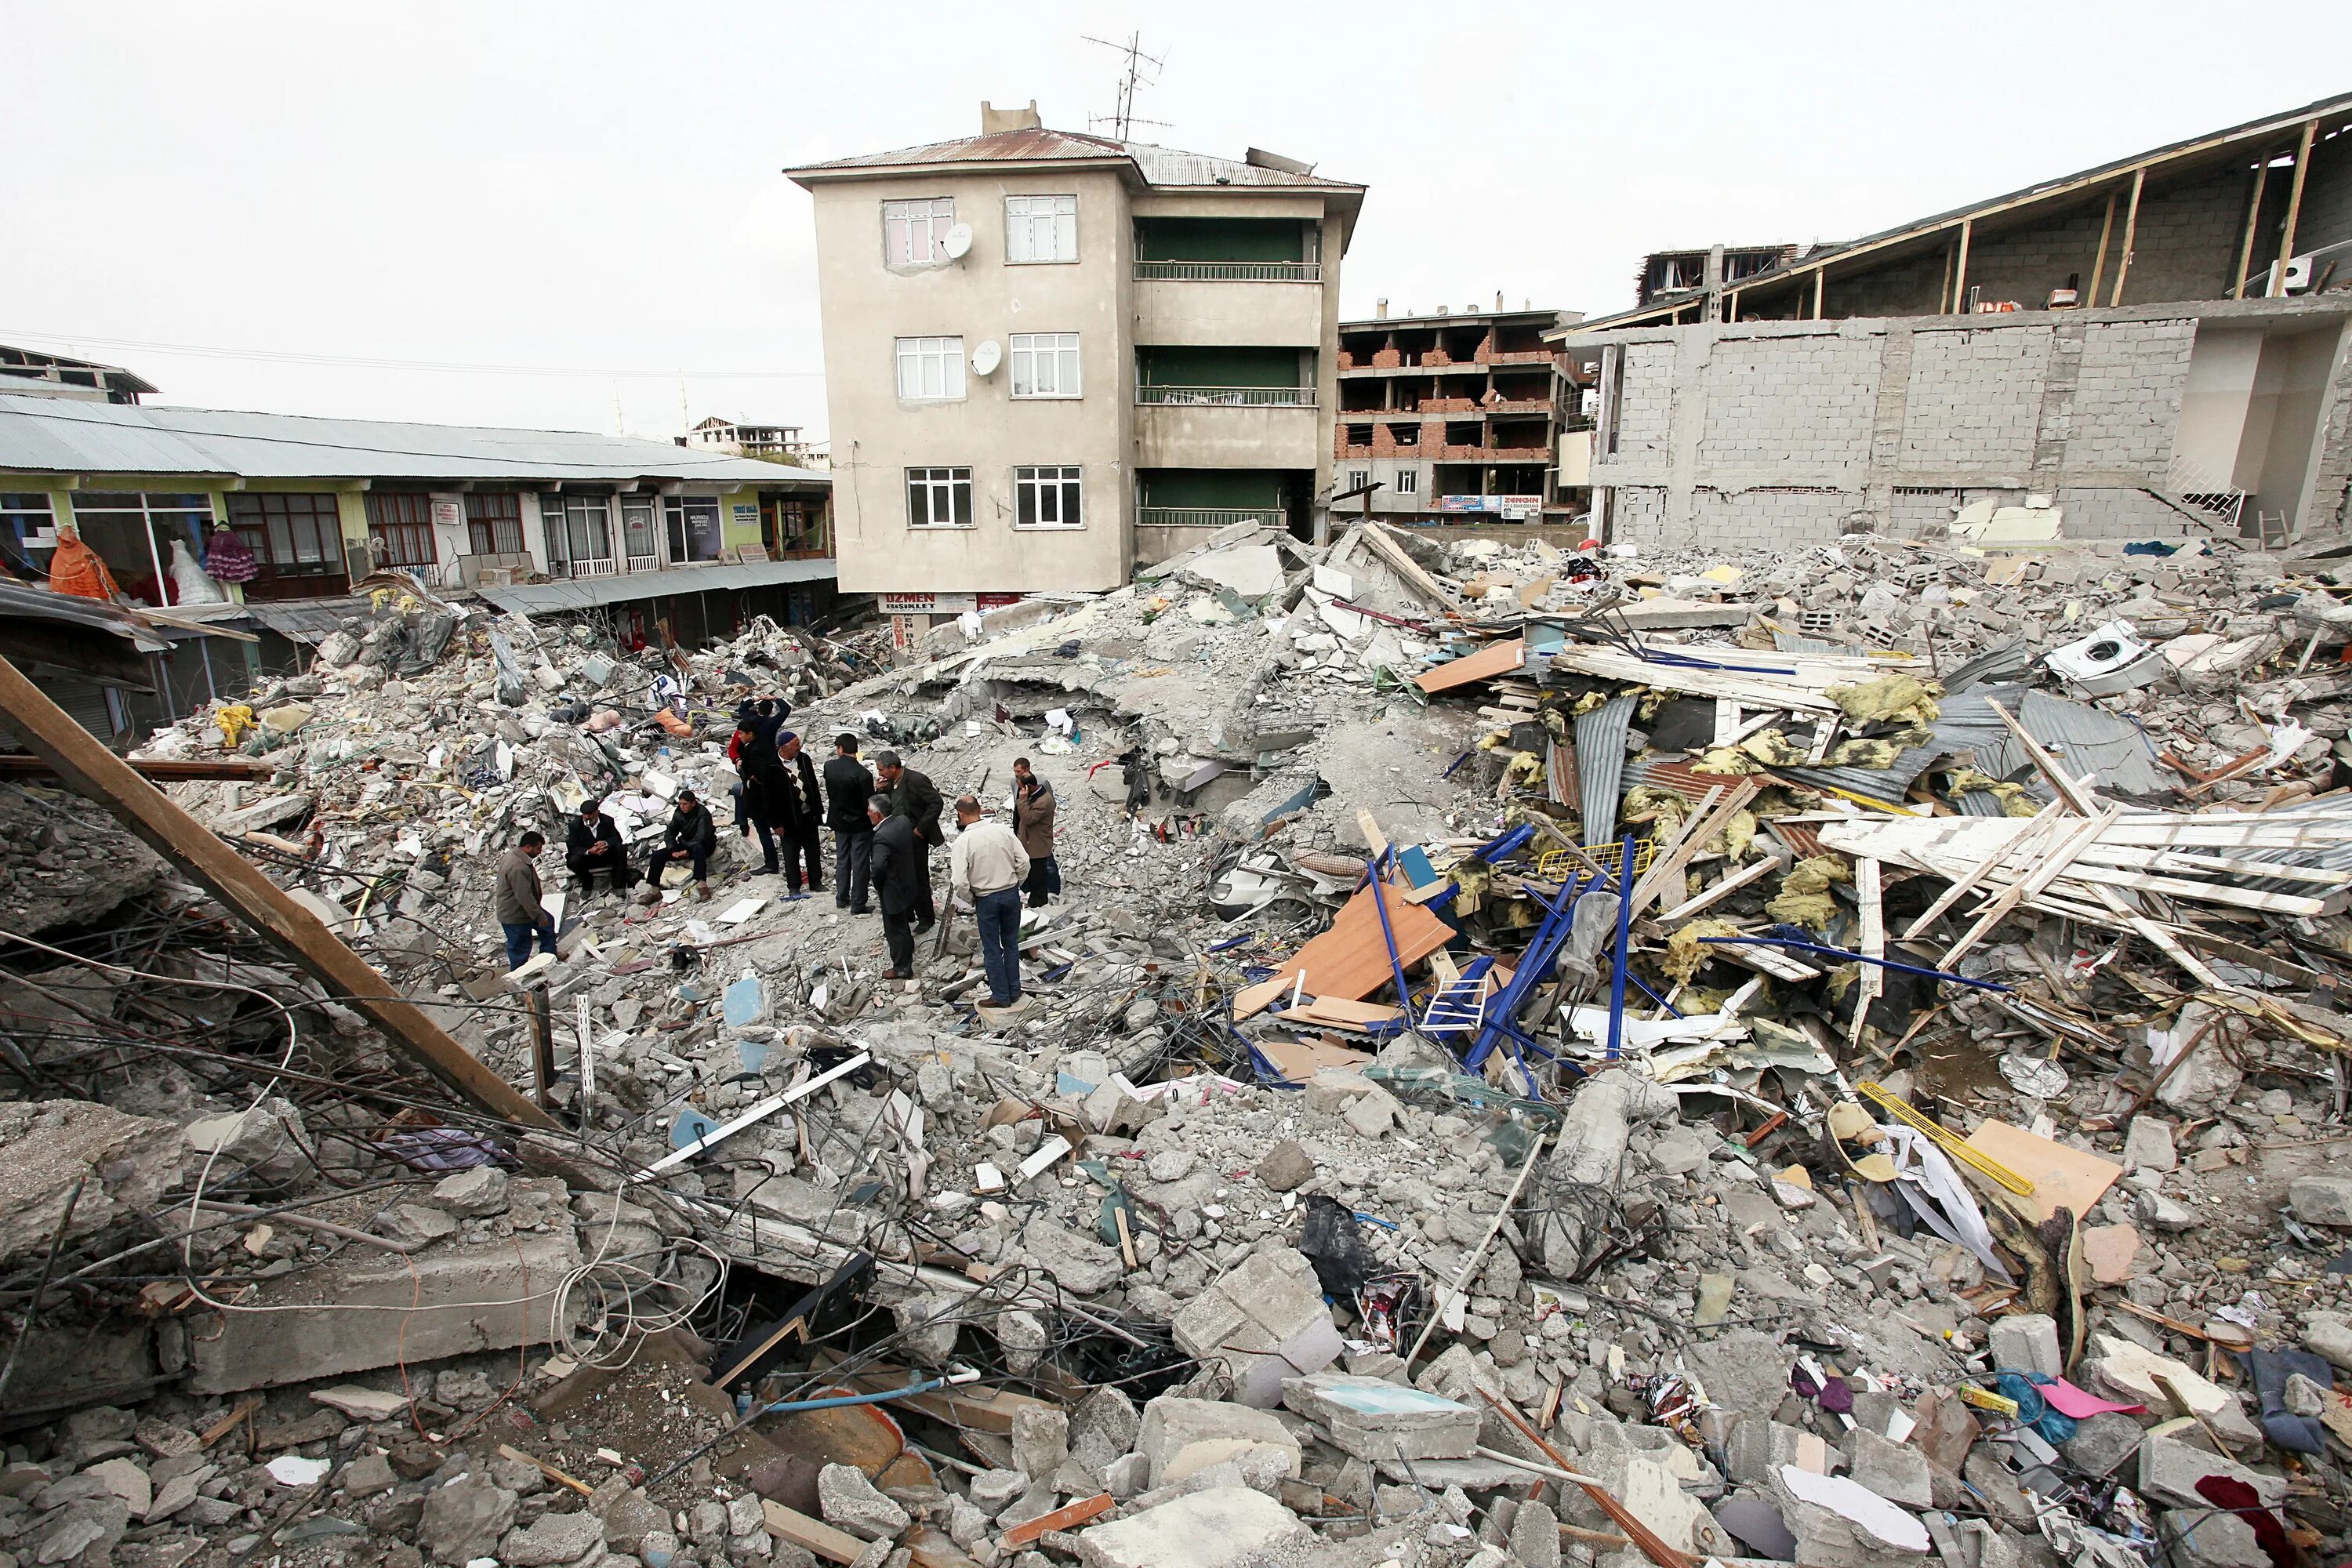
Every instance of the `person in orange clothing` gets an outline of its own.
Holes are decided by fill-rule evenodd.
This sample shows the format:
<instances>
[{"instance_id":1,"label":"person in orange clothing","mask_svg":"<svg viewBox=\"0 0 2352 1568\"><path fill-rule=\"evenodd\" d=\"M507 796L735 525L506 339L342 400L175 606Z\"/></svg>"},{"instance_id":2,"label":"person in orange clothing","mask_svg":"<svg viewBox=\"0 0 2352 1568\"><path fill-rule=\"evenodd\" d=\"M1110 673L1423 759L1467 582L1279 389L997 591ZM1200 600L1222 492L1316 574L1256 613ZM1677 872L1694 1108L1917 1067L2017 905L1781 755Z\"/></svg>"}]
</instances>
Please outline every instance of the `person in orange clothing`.
<instances>
[{"instance_id":1,"label":"person in orange clothing","mask_svg":"<svg viewBox=\"0 0 2352 1568\"><path fill-rule=\"evenodd\" d=\"M113 604L120 596L120 590L101 556L80 541L78 531L69 524L58 527L57 546L49 563L47 587L55 592Z\"/></svg>"}]
</instances>

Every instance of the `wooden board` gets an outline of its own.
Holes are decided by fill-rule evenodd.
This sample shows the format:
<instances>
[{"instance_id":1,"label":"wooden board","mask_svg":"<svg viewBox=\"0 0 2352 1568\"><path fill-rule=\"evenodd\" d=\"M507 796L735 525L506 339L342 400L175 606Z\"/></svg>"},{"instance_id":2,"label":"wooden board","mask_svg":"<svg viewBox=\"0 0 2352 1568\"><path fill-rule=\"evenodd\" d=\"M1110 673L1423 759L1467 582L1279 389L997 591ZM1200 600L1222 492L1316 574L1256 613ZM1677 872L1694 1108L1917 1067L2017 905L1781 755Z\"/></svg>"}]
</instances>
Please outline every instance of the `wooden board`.
<instances>
[{"instance_id":1,"label":"wooden board","mask_svg":"<svg viewBox=\"0 0 2352 1568\"><path fill-rule=\"evenodd\" d=\"M763 1521L770 1535L793 1543L819 1557L844 1564L855 1562L868 1543L809 1516L770 1500L762 1500Z\"/></svg>"},{"instance_id":2,"label":"wooden board","mask_svg":"<svg viewBox=\"0 0 2352 1568\"><path fill-rule=\"evenodd\" d=\"M1235 995L1235 1019L1251 1017L1269 1005L1304 973L1307 990L1320 999L1360 1000L1394 979L1373 889L1369 886L1355 892L1327 931L1307 942L1273 978ZM1454 933L1444 921L1423 908L1405 901L1402 879L1391 879L1385 883L1388 920L1393 931L1400 959L1408 969L1447 943Z\"/></svg>"},{"instance_id":3,"label":"wooden board","mask_svg":"<svg viewBox=\"0 0 2352 1568\"><path fill-rule=\"evenodd\" d=\"M1320 1070L1358 1070L1374 1059L1371 1054L1324 1043L1320 1040L1270 1038L1257 1042L1259 1053L1289 1082L1305 1084Z\"/></svg>"},{"instance_id":4,"label":"wooden board","mask_svg":"<svg viewBox=\"0 0 2352 1568\"><path fill-rule=\"evenodd\" d=\"M2080 1221L2124 1173L2121 1164L2037 1135L2006 1122L1987 1120L1966 1141L1969 1147L2035 1184L2032 1194L2019 1199L2040 1219L2047 1219L2056 1206L2066 1206Z\"/></svg>"},{"instance_id":5,"label":"wooden board","mask_svg":"<svg viewBox=\"0 0 2352 1568\"><path fill-rule=\"evenodd\" d=\"M994 1435L1010 1436L1014 1415L1024 1408L1058 1409L1054 1403L978 1384L965 1384L894 1401L952 1426L975 1428ZM905 1387L916 1375L902 1368L876 1363L843 1378L845 1382L863 1392L877 1393ZM818 1365L831 1368L840 1358L829 1351L820 1351L812 1357Z\"/></svg>"},{"instance_id":6,"label":"wooden board","mask_svg":"<svg viewBox=\"0 0 2352 1568\"><path fill-rule=\"evenodd\" d=\"M1416 677L1416 683L1424 692L1433 694L1513 672L1524 667L1526 653L1525 638L1513 638L1493 643L1475 652L1428 670Z\"/></svg>"}]
</instances>

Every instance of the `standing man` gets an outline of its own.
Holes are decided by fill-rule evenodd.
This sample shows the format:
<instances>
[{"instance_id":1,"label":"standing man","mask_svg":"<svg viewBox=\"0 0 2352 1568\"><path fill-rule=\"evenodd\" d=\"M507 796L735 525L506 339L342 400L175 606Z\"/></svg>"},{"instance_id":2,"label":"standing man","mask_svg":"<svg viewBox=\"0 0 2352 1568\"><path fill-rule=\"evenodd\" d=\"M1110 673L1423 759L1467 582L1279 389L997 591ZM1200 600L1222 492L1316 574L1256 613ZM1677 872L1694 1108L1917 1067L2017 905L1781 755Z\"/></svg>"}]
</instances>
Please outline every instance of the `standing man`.
<instances>
[{"instance_id":1,"label":"standing man","mask_svg":"<svg viewBox=\"0 0 2352 1568\"><path fill-rule=\"evenodd\" d=\"M955 807L961 831L952 845L950 862L950 895L964 897L974 908L992 1006L1003 1009L1020 1003L1019 934L1022 904L1021 886L1030 870L1030 859L1011 827L985 816L976 797L968 795L959 798Z\"/></svg>"},{"instance_id":2,"label":"standing man","mask_svg":"<svg viewBox=\"0 0 2352 1568\"><path fill-rule=\"evenodd\" d=\"M1013 764L1015 780L1014 808L1014 832L1030 860L1030 869L1024 886L1029 908L1041 908L1063 890L1054 847L1054 837L1058 801L1050 784L1034 774L1028 758L1016 758Z\"/></svg>"},{"instance_id":3,"label":"standing man","mask_svg":"<svg viewBox=\"0 0 2352 1568\"><path fill-rule=\"evenodd\" d=\"M583 803L580 814L568 829L566 864L584 895L593 896L595 874L605 873L611 891L624 895L635 879L626 861L626 850L616 822L602 814L600 799L592 798Z\"/></svg>"},{"instance_id":4,"label":"standing man","mask_svg":"<svg viewBox=\"0 0 2352 1568\"><path fill-rule=\"evenodd\" d=\"M715 826L710 813L701 805L692 790L681 790L677 797L673 815L666 828L663 843L650 857L646 875L648 884L659 890L664 871L673 862L683 858L690 863L698 899L707 900L710 896L708 879L708 861L715 845Z\"/></svg>"},{"instance_id":5,"label":"standing man","mask_svg":"<svg viewBox=\"0 0 2352 1568\"><path fill-rule=\"evenodd\" d=\"M820 834L824 818L824 799L814 761L804 752L798 734L785 731L777 741L774 769L762 779L769 813L782 837L789 898L803 897L804 861L807 889L813 891L822 883Z\"/></svg>"},{"instance_id":6,"label":"standing man","mask_svg":"<svg viewBox=\"0 0 2352 1568\"><path fill-rule=\"evenodd\" d=\"M534 863L546 840L537 830L527 831L499 862L494 886L494 913L503 931L509 972L520 967L531 957L534 935L542 952L555 953L555 924L541 902L541 883Z\"/></svg>"},{"instance_id":7,"label":"standing man","mask_svg":"<svg viewBox=\"0 0 2352 1568\"><path fill-rule=\"evenodd\" d=\"M905 768L897 752L885 750L877 755L876 773L894 815L908 818L921 853L922 881L916 933L919 935L931 930L938 917L929 870L929 851L946 841L940 820L943 800L936 785L923 773Z\"/></svg>"},{"instance_id":8,"label":"standing man","mask_svg":"<svg viewBox=\"0 0 2352 1568\"><path fill-rule=\"evenodd\" d=\"M845 732L836 736L835 755L825 763L823 771L828 821L835 836L835 889L836 906L860 915L867 912L873 826L867 804L877 789L874 776L858 759L859 742L856 735Z\"/></svg>"},{"instance_id":9,"label":"standing man","mask_svg":"<svg viewBox=\"0 0 2352 1568\"><path fill-rule=\"evenodd\" d=\"M906 980L914 978L915 939L912 926L927 885L921 846L908 817L893 813L887 797L877 793L866 802L871 839L870 860L874 895L880 910L891 966L883 977L887 980Z\"/></svg>"},{"instance_id":10,"label":"standing man","mask_svg":"<svg viewBox=\"0 0 2352 1568\"><path fill-rule=\"evenodd\" d=\"M740 834L748 837L751 826L746 817L746 788L752 772L756 771L773 749L772 739L791 711L790 704L777 698L748 698L737 710L735 731L725 750L729 761L737 766L739 782L733 789L734 824ZM772 847L768 856L772 870L774 858Z\"/></svg>"}]
</instances>

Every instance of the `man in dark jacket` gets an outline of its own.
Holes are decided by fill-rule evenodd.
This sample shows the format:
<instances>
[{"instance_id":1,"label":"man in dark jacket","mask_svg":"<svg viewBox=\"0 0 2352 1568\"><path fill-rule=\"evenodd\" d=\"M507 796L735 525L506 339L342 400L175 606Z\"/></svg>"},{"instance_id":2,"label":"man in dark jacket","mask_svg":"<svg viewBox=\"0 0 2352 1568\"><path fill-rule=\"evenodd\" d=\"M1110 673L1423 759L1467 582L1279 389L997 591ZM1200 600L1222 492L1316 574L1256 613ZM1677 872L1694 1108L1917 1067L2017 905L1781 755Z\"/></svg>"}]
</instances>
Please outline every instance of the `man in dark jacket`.
<instances>
[{"instance_id":1,"label":"man in dark jacket","mask_svg":"<svg viewBox=\"0 0 2352 1568\"><path fill-rule=\"evenodd\" d=\"M702 806L691 790L681 790L677 797L673 815L666 828L663 845L651 855L645 877L650 885L659 889L664 870L673 862L683 858L691 864L698 899L709 900L708 862L716 842L715 826L710 812Z\"/></svg>"},{"instance_id":2,"label":"man in dark jacket","mask_svg":"<svg viewBox=\"0 0 2352 1568\"><path fill-rule=\"evenodd\" d=\"M509 970L518 969L530 958L534 939L542 953L556 953L554 921L542 904L542 888L534 862L545 845L544 836L535 830L526 831L499 862L494 887L494 915L503 930Z\"/></svg>"},{"instance_id":3,"label":"man in dark jacket","mask_svg":"<svg viewBox=\"0 0 2352 1568\"><path fill-rule=\"evenodd\" d=\"M929 871L929 851L946 841L940 820L944 801L936 785L922 773L906 768L894 750L877 752L876 770L882 792L888 801L891 815L908 817L919 851L922 882L916 934L929 931L936 921L936 908Z\"/></svg>"},{"instance_id":4,"label":"man in dark jacket","mask_svg":"<svg viewBox=\"0 0 2352 1568\"><path fill-rule=\"evenodd\" d=\"M799 735L788 731L778 737L773 768L762 774L761 783L768 816L782 837L789 898L803 897L804 862L806 889L814 890L822 879L820 837L825 806L814 761L805 753ZM763 830L763 845L769 841ZM770 870L773 869L772 850Z\"/></svg>"},{"instance_id":5,"label":"man in dark jacket","mask_svg":"<svg viewBox=\"0 0 2352 1568\"><path fill-rule=\"evenodd\" d=\"M596 873L604 873L611 891L625 894L635 880L626 858L626 848L616 823L601 813L601 801L592 798L583 804L580 815L571 825L567 835L566 863L584 896L593 896Z\"/></svg>"},{"instance_id":6,"label":"man in dark jacket","mask_svg":"<svg viewBox=\"0 0 2352 1568\"><path fill-rule=\"evenodd\" d=\"M735 826L740 835L749 836L751 825L746 819L745 787L751 773L773 749L773 739L792 710L790 703L775 698L747 698L737 709L735 731L726 748L727 759L738 768L739 781L732 793ZM773 869L773 849L769 850L770 869Z\"/></svg>"},{"instance_id":7,"label":"man in dark jacket","mask_svg":"<svg viewBox=\"0 0 2352 1568\"><path fill-rule=\"evenodd\" d=\"M871 871L875 896L880 910L891 964L884 978L902 981L913 978L915 945L913 921L929 889L922 847L909 818L892 812L889 800L879 793L870 797L867 806L871 833Z\"/></svg>"},{"instance_id":8,"label":"man in dark jacket","mask_svg":"<svg viewBox=\"0 0 2352 1568\"><path fill-rule=\"evenodd\" d=\"M867 912L873 828L867 805L876 789L874 776L858 759L859 742L856 735L845 732L836 737L835 755L824 763L823 779L827 805L827 821L834 834L835 855L835 890L836 905L857 915Z\"/></svg>"},{"instance_id":9,"label":"man in dark jacket","mask_svg":"<svg viewBox=\"0 0 2352 1568\"><path fill-rule=\"evenodd\" d=\"M1050 784L1035 774L1028 758L1016 758L1013 764L1014 778L1013 827L1024 850L1030 858L1030 871L1023 886L1028 906L1040 909L1063 889L1054 847L1057 798Z\"/></svg>"}]
</instances>

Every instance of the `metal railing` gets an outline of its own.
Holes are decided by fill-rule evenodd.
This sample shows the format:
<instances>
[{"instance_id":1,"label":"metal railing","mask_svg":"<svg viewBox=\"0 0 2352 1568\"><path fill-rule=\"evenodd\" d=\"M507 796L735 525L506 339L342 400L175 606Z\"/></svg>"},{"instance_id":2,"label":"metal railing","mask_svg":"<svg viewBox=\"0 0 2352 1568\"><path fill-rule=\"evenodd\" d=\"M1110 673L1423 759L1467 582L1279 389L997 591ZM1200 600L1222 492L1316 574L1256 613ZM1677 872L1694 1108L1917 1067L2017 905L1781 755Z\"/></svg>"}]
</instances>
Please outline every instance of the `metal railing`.
<instances>
[{"instance_id":1,"label":"metal railing","mask_svg":"<svg viewBox=\"0 0 2352 1568\"><path fill-rule=\"evenodd\" d=\"M570 561L551 563L552 574L575 579L608 576L617 574L617 564L614 558L609 556L599 558L582 558Z\"/></svg>"},{"instance_id":2,"label":"metal railing","mask_svg":"<svg viewBox=\"0 0 2352 1568\"><path fill-rule=\"evenodd\" d=\"M625 569L630 574L656 571L660 568L661 563L658 554L648 554L643 555L632 554L626 557Z\"/></svg>"},{"instance_id":3,"label":"metal railing","mask_svg":"<svg viewBox=\"0 0 2352 1568\"><path fill-rule=\"evenodd\" d=\"M1230 261L1139 260L1134 263L1134 278L1139 280L1278 281L1319 283L1320 262L1304 261Z\"/></svg>"},{"instance_id":4,"label":"metal railing","mask_svg":"<svg viewBox=\"0 0 2352 1568\"><path fill-rule=\"evenodd\" d=\"M1317 406L1317 389L1311 386L1190 386L1143 384L1137 387L1136 400L1139 404L1174 406L1244 406L1308 408Z\"/></svg>"},{"instance_id":5,"label":"metal railing","mask_svg":"<svg viewBox=\"0 0 2352 1568\"><path fill-rule=\"evenodd\" d=\"M1137 511L1138 526L1162 526L1221 528L1245 521L1278 526L1280 520L1276 509L1236 509L1156 506L1140 506Z\"/></svg>"}]
</instances>

